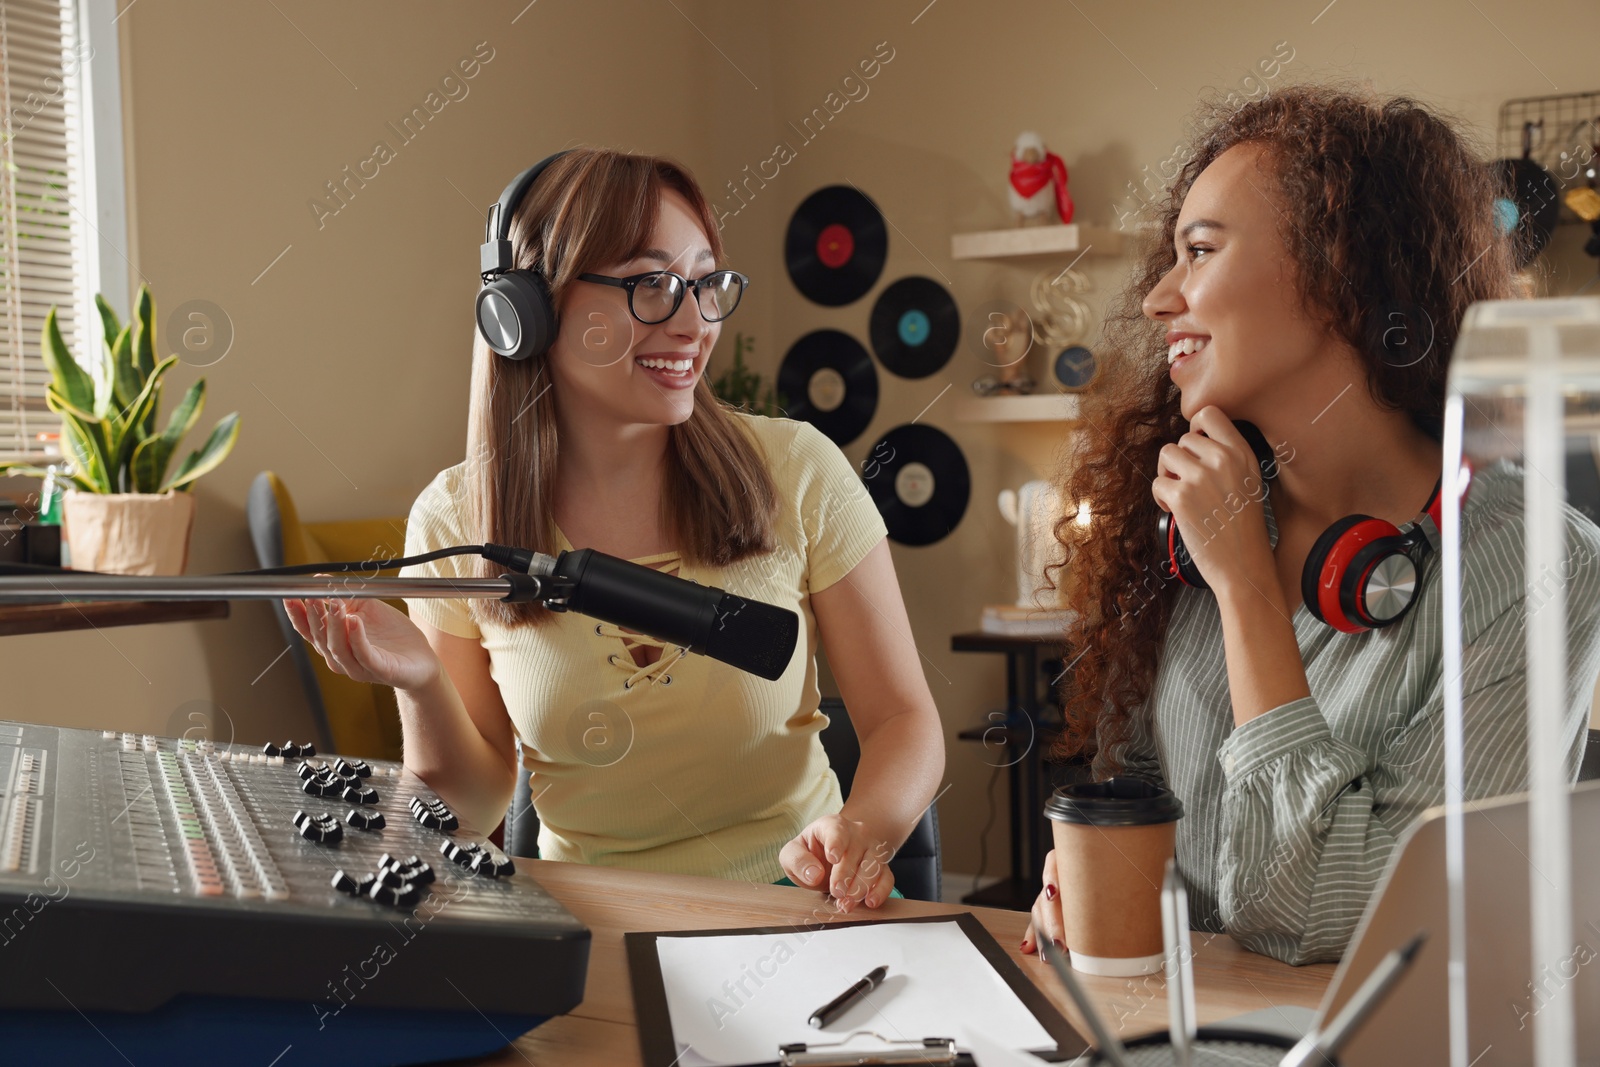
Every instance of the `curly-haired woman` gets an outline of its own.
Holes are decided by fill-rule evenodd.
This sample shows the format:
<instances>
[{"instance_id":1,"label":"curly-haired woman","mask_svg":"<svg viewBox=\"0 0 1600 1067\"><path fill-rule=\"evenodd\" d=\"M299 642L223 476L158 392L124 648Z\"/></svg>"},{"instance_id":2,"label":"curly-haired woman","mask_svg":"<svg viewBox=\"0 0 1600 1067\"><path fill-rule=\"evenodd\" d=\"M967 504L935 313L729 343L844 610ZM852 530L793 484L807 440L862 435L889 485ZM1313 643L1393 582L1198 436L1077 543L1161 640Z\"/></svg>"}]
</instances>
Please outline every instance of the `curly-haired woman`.
<instances>
[{"instance_id":1,"label":"curly-haired woman","mask_svg":"<svg viewBox=\"0 0 1600 1067\"><path fill-rule=\"evenodd\" d=\"M1298 86L1205 118L1195 153L1174 180L1140 270L1106 325L1113 375L1089 407L1064 498L1089 504L1091 525L1060 524L1069 594L1080 614L1067 639L1080 653L1065 687L1066 724L1055 755L1091 754L1096 778L1125 773L1164 781L1185 804L1176 846L1195 925L1294 964L1341 956L1401 833L1425 808L1444 802L1441 554L1421 548L1416 597L1403 613L1356 626L1318 588L1326 572L1305 562L1324 553L1343 518L1362 514L1400 525L1419 519L1440 483L1447 360L1469 304L1523 295L1512 240L1497 222L1497 181L1454 122L1406 98L1382 99L1327 86ZM1462 508L1465 774L1467 798L1520 791L1526 778L1524 544L1521 468L1502 460L1475 472ZM1567 549L1576 565L1567 592L1570 671L1561 722L1575 777L1600 658L1600 529L1568 507ZM1055 853L1049 855L1023 951L1062 935ZM1174 517L1204 586L1174 579L1157 529L1164 511ZM1255 423L1279 459L1277 477L1263 493L1255 458L1234 420Z\"/></svg>"}]
</instances>

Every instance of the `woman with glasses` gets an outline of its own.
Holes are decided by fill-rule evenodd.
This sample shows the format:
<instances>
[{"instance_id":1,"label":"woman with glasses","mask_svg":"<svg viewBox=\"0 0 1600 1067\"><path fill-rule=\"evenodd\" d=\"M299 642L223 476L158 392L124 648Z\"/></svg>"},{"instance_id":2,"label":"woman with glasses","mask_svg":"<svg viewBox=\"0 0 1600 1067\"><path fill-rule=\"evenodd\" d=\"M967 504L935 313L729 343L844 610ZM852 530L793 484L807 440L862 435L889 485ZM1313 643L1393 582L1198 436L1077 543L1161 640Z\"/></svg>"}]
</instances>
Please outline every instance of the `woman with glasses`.
<instances>
[{"instance_id":1,"label":"woman with glasses","mask_svg":"<svg viewBox=\"0 0 1600 1067\"><path fill-rule=\"evenodd\" d=\"M719 403L706 378L707 359L749 279L721 266L724 248L711 208L689 172L669 159L575 148L545 166L511 214L513 266L542 273L559 319L549 351L509 360L476 338L465 460L438 473L412 505L405 552L495 541L551 554L582 546L799 612L804 645L774 683L649 637L572 613L492 600L409 599L409 617L379 600L285 602L295 626L341 674L397 689L407 765L478 828L498 826L512 796L519 765L529 771L543 858L821 888L846 912L897 895L887 861L919 821L944 770L941 726L914 647L880 516L840 450L810 424L747 414ZM816 657L821 643L860 738L861 760L846 804L822 747ZM455 556L404 569L406 576L491 577L502 569L479 558Z\"/></svg>"}]
</instances>

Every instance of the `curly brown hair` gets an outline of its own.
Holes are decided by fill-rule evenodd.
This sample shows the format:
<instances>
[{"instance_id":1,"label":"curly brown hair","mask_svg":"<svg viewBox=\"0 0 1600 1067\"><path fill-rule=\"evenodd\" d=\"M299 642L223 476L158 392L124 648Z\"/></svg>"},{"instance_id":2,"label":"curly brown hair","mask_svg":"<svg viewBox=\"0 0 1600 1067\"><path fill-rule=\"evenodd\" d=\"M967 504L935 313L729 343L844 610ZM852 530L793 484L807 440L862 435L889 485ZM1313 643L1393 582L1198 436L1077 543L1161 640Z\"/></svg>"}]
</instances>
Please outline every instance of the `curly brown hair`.
<instances>
[{"instance_id":1,"label":"curly brown hair","mask_svg":"<svg viewBox=\"0 0 1600 1067\"><path fill-rule=\"evenodd\" d=\"M1494 201L1505 191L1455 121L1405 97L1379 99L1362 90L1322 85L1289 86L1237 108L1222 100L1203 102L1195 118L1194 153L1173 180L1164 200L1150 205L1156 218L1128 284L1107 311L1100 355L1107 372L1081 407L1078 443L1057 480L1064 500L1086 505L1096 521L1080 526L1072 506L1054 529L1065 559L1046 570L1050 585L1077 614L1064 638L1077 659L1061 681L1065 726L1049 752L1056 760L1094 753L1096 775L1114 774L1134 715L1145 714L1178 584L1168 573L1156 538L1159 509L1150 491L1161 447L1186 431L1178 389L1169 378L1163 325L1144 316L1141 302L1175 263L1174 232L1185 197L1200 173L1225 150L1247 142L1263 146L1281 208L1279 232L1297 271L1296 285L1305 308L1363 357L1370 396L1383 409L1404 411L1436 440L1441 434L1449 356L1465 311L1475 301L1527 296L1526 280L1518 276L1512 241L1496 225Z\"/></svg>"}]
</instances>

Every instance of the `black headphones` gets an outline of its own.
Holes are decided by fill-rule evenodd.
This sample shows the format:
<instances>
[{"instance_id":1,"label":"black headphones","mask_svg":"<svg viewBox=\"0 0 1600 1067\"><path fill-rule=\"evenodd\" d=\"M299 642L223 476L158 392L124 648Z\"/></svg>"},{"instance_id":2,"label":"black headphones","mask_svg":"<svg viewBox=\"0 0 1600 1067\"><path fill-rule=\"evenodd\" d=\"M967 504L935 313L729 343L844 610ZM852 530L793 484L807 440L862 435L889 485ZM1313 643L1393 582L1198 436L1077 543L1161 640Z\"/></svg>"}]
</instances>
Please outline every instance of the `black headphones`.
<instances>
[{"instance_id":1,"label":"black headphones","mask_svg":"<svg viewBox=\"0 0 1600 1067\"><path fill-rule=\"evenodd\" d=\"M513 252L509 235L512 215L529 188L547 166L570 149L547 157L518 175L489 210L480 258L482 286L476 300L476 329L494 352L511 359L524 360L547 351L558 331L558 321L546 279L540 271L513 269Z\"/></svg>"},{"instance_id":2,"label":"black headphones","mask_svg":"<svg viewBox=\"0 0 1600 1067\"><path fill-rule=\"evenodd\" d=\"M1394 624L1406 615L1418 598L1420 573L1425 557L1439 546L1440 483L1436 483L1427 503L1415 520L1398 528L1390 522L1360 514L1347 516L1333 523L1315 542L1302 568L1302 600L1314 618L1342 632L1357 633ZM1171 514L1165 512L1159 518L1159 538L1166 557L1166 575L1193 587L1208 588L1187 550ZM1251 446L1261 470L1264 494L1278 472L1278 462L1263 434L1250 422L1238 421L1234 423ZM1469 482L1462 483L1463 496Z\"/></svg>"}]
</instances>

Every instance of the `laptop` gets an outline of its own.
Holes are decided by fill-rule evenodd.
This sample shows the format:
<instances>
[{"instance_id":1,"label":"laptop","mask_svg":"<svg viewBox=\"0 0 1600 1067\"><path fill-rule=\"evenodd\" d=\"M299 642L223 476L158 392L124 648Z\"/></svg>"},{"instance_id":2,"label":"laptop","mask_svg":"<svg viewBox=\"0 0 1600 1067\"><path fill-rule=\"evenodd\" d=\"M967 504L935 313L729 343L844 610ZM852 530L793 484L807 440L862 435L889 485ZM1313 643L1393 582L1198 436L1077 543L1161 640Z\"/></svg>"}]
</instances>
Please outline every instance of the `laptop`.
<instances>
[{"instance_id":1,"label":"laptop","mask_svg":"<svg viewBox=\"0 0 1600 1067\"><path fill-rule=\"evenodd\" d=\"M1531 957L1528 797L1522 794L1476 801L1464 806L1468 1005L1468 1062L1474 1067L1533 1064L1533 1019L1559 982L1573 987L1578 1063L1600 1063L1600 781L1577 785L1571 792L1573 951L1553 972L1534 984ZM1334 1017L1383 957L1422 929L1430 935L1407 972L1340 1054L1341 1067L1438 1064L1448 1063L1448 908L1445 872L1445 809L1428 810L1404 835L1315 1016L1317 1023Z\"/></svg>"}]
</instances>

